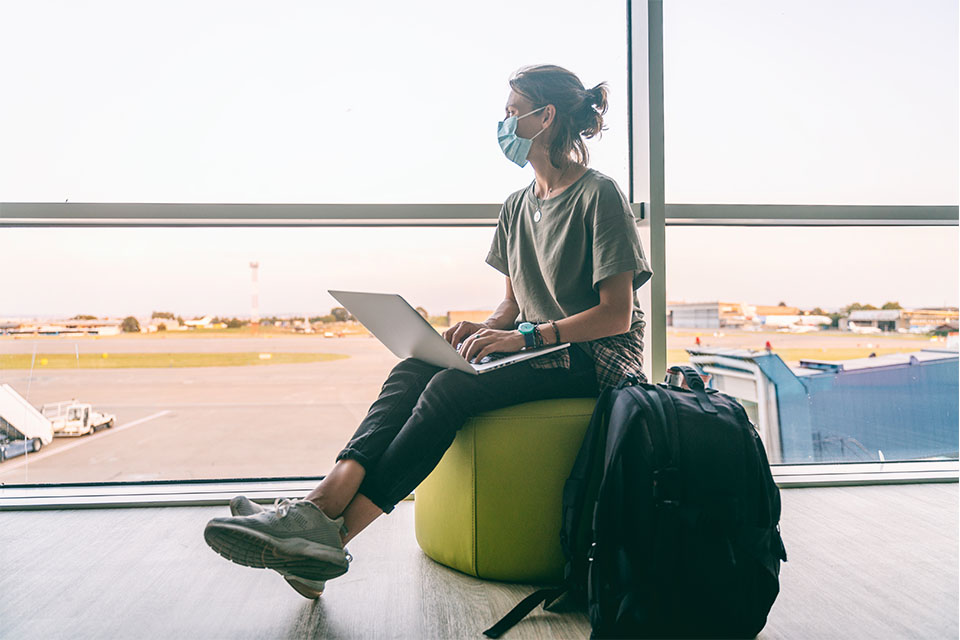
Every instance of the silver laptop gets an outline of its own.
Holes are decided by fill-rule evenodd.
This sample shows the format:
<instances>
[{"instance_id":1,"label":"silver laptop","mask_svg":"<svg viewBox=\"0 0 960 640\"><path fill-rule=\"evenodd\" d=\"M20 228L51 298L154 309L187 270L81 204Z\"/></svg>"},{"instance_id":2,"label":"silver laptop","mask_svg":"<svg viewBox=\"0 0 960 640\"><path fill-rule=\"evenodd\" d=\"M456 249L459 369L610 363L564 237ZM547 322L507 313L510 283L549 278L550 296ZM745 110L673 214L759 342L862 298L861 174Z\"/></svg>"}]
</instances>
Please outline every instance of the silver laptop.
<instances>
[{"instance_id":1,"label":"silver laptop","mask_svg":"<svg viewBox=\"0 0 960 640\"><path fill-rule=\"evenodd\" d=\"M496 354L477 363L470 363L428 323L426 319L398 294L388 294L329 290L330 295L338 301L393 353L400 358L413 357L439 367L456 369L469 373L478 374L569 347L568 343L509 354Z\"/></svg>"}]
</instances>

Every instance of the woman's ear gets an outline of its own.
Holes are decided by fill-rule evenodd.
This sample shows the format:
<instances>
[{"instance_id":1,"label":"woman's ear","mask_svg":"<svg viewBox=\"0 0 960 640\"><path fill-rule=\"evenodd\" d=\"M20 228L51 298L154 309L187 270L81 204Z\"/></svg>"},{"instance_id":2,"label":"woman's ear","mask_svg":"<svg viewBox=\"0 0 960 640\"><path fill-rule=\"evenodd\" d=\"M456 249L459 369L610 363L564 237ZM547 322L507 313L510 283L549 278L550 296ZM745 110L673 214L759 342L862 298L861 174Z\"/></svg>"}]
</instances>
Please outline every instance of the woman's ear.
<instances>
[{"instance_id":1,"label":"woman's ear","mask_svg":"<svg viewBox=\"0 0 960 640\"><path fill-rule=\"evenodd\" d=\"M554 105L549 104L544 107L543 114L542 125L545 130L549 126L554 120L556 116L556 110Z\"/></svg>"}]
</instances>

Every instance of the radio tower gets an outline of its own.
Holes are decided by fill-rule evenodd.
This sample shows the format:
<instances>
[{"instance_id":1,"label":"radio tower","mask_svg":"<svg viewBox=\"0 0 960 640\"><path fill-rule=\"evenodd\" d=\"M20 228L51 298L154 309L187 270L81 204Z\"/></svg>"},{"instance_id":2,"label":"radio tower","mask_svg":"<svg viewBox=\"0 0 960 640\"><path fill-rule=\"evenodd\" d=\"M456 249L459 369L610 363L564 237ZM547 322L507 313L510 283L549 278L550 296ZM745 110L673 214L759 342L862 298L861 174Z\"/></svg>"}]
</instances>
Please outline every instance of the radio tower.
<instances>
[{"instance_id":1,"label":"radio tower","mask_svg":"<svg viewBox=\"0 0 960 640\"><path fill-rule=\"evenodd\" d=\"M254 336L258 333L259 321L258 288L258 273L259 263L255 261L249 263L252 274L252 312L251 325Z\"/></svg>"}]
</instances>

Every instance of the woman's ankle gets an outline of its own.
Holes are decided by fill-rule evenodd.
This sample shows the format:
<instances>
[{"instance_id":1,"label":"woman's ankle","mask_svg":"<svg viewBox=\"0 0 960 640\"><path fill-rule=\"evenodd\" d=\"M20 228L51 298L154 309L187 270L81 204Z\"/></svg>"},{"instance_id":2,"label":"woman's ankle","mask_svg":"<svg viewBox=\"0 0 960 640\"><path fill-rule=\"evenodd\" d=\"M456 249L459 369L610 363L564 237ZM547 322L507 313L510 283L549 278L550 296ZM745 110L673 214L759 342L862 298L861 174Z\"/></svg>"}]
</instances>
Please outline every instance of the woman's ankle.
<instances>
[{"instance_id":1,"label":"woman's ankle","mask_svg":"<svg viewBox=\"0 0 960 640\"><path fill-rule=\"evenodd\" d=\"M333 519L341 516L344 512L356 493L365 475L365 470L361 464L355 460L349 459L343 459L336 464L319 485L308 494L305 499L311 501L323 511L325 515Z\"/></svg>"},{"instance_id":2,"label":"woman's ankle","mask_svg":"<svg viewBox=\"0 0 960 640\"><path fill-rule=\"evenodd\" d=\"M339 507L333 502L322 495L308 495L305 499L311 502L315 505L330 519L335 519L341 516L345 507Z\"/></svg>"}]
</instances>

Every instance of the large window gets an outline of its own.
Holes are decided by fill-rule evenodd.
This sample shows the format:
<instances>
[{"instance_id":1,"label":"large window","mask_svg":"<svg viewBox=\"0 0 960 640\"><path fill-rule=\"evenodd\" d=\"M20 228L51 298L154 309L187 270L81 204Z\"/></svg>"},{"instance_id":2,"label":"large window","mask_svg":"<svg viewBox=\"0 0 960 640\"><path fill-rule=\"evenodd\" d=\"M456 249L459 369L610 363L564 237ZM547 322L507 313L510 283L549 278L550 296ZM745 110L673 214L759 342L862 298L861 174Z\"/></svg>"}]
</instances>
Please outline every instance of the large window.
<instances>
[{"instance_id":1,"label":"large window","mask_svg":"<svg viewBox=\"0 0 960 640\"><path fill-rule=\"evenodd\" d=\"M664 256L666 363L692 362L712 376L712 385L738 398L760 430L772 462L789 464L957 458L957 303L958 243L955 206L958 200L958 43L956 3L924 1L907 13L895 2L740 2L663 3L664 71L665 198L667 203ZM907 227L913 221L950 227Z\"/></svg>"},{"instance_id":2,"label":"large window","mask_svg":"<svg viewBox=\"0 0 960 640\"><path fill-rule=\"evenodd\" d=\"M503 118L510 74L522 65L549 62L571 68L590 86L605 80L610 86L609 131L591 146L595 167L627 184L626 10L623 1L596 3L589 10L575 1L552 2L547 12L539 5L504 1L470 5L431 0L397 3L322 3L299 1L271 7L259 2L166 2L162 8L116 0L78 3L42 1L1 3L0 81L5 97L0 106L0 202L361 203L497 203L532 178L504 159L496 142L496 122Z\"/></svg>"},{"instance_id":3,"label":"large window","mask_svg":"<svg viewBox=\"0 0 960 640\"><path fill-rule=\"evenodd\" d=\"M910 403L956 395L957 379L921 352L954 350L957 306L958 99L957 6L945 0L925 0L905 11L901 2L807 1L561 2L543 6L501 2L468 8L435 1L350 6L299 2L275 8L252 2L167 3L160 12L123 2L0 4L0 57L18 62L0 67L0 274L0 380L42 416L97 415L113 425L90 435L57 438L35 453L8 420L0 423L7 459L0 467L0 484L322 475L363 416L395 358L325 296L327 288L401 292L439 328L458 314L486 313L502 296L503 279L483 263L499 203L533 177L504 159L494 139L512 72L524 64L556 63L575 71L588 86L607 81L611 104L603 137L589 142L592 164L631 194L655 277L638 296L647 314L647 373L658 382L666 365L691 361L712 374L712 384L741 400L777 464L956 458L956 414L913 415ZM856 402L902 396L904 366L937 373L888 414L869 417ZM221 227L191 226L208 217ZM261 323L251 327L254 298Z\"/></svg>"},{"instance_id":4,"label":"large window","mask_svg":"<svg viewBox=\"0 0 960 640\"><path fill-rule=\"evenodd\" d=\"M0 466L0 483L94 482L164 479L311 476L324 475L377 396L384 378L398 359L342 310L326 289L399 292L441 331L452 316L485 319L503 296L504 277L483 262L494 230L482 228L134 229L9 229L2 232L9 243L0 260L0 272L21 274L5 290L5 304L19 319L3 321L0 336L0 382L51 419L57 432L53 442L34 453L12 457ZM31 420L21 407L6 416L17 428ZM261 311L259 327L250 326L254 295ZM89 416L70 416L72 407L94 412Z\"/></svg>"},{"instance_id":5,"label":"large window","mask_svg":"<svg viewBox=\"0 0 960 640\"><path fill-rule=\"evenodd\" d=\"M908 6L895 0L776 0L688 0L663 3L666 202L680 203L884 205L957 205L959 168L958 163L958 4L950 0L921 0Z\"/></svg>"}]
</instances>

